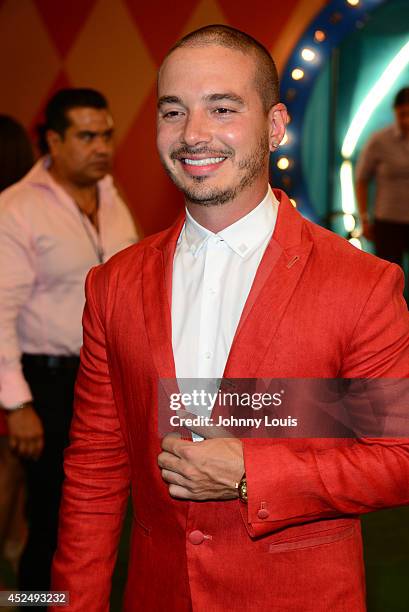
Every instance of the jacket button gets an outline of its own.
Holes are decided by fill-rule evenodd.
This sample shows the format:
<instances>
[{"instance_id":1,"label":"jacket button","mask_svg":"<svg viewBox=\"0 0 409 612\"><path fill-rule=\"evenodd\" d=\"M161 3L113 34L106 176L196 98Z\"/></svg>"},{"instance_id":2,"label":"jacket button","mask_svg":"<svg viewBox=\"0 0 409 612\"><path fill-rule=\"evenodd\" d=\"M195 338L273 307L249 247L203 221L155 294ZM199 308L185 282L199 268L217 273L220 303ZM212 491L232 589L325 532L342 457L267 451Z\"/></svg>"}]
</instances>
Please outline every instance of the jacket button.
<instances>
[{"instance_id":1,"label":"jacket button","mask_svg":"<svg viewBox=\"0 0 409 612\"><path fill-rule=\"evenodd\" d=\"M191 543L195 545L201 544L204 540L205 538L204 534L200 531L198 530L194 530L189 534L188 538L190 542Z\"/></svg>"},{"instance_id":2,"label":"jacket button","mask_svg":"<svg viewBox=\"0 0 409 612\"><path fill-rule=\"evenodd\" d=\"M270 513L265 509L260 509L257 514L258 518L261 519L267 519L270 515Z\"/></svg>"}]
</instances>

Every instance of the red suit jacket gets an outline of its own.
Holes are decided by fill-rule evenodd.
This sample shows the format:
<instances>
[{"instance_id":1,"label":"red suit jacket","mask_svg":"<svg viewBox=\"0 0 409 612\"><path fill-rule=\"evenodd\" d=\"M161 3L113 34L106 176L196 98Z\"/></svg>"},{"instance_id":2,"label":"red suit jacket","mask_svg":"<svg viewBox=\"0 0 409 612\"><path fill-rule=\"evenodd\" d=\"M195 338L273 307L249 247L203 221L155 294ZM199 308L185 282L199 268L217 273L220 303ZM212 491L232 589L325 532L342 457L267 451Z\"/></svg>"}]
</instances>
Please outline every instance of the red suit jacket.
<instances>
[{"instance_id":1,"label":"red suit jacket","mask_svg":"<svg viewBox=\"0 0 409 612\"><path fill-rule=\"evenodd\" d=\"M243 440L249 495L248 507L237 500L199 503L171 499L156 463L161 444L157 432L157 379L176 377L171 344L170 302L173 255L183 219L174 226L124 251L90 273L87 282L87 303L84 315L84 341L71 443L65 458L66 477L58 547L55 559L53 589L70 590L72 612L106 612L109 608L110 581L130 485L133 499L133 526L125 604L125 611L179 612L196 611L358 612L366 609L359 513L409 503L409 444L405 439ZM281 202L275 232L259 267L232 346L224 374L228 377L323 377L407 377L409 373L409 314L402 298L403 276L398 267L359 251L344 240L302 218L281 191L274 192Z\"/></svg>"}]
</instances>

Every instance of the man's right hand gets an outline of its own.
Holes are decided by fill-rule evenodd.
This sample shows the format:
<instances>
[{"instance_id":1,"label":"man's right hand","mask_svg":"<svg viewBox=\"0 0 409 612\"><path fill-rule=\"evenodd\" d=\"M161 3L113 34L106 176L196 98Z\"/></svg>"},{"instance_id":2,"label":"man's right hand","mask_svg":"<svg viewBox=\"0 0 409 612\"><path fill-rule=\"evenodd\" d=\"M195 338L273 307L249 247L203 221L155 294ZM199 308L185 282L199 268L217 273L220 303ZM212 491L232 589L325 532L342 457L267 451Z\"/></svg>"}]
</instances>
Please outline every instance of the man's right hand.
<instances>
[{"instance_id":1,"label":"man's right hand","mask_svg":"<svg viewBox=\"0 0 409 612\"><path fill-rule=\"evenodd\" d=\"M8 412L7 417L10 447L23 457L33 459L38 459L43 449L44 441L43 427L40 419L31 404L28 404L23 407Z\"/></svg>"}]
</instances>

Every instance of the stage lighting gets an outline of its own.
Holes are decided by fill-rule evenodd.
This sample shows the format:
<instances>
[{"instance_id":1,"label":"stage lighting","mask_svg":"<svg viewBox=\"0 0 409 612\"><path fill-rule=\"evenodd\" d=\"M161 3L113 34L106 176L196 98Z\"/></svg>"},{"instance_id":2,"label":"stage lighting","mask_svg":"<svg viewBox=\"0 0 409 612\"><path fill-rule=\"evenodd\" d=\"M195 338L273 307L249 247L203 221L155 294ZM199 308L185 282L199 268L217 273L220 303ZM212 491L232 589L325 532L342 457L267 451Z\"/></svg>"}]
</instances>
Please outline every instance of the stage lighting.
<instances>
[{"instance_id":1,"label":"stage lighting","mask_svg":"<svg viewBox=\"0 0 409 612\"><path fill-rule=\"evenodd\" d=\"M344 158L350 158L353 154L357 143L362 132L374 111L391 88L397 79L409 62L409 42L407 42L389 64L373 87L368 92L358 109L349 127L343 143L341 152Z\"/></svg>"},{"instance_id":2,"label":"stage lighting","mask_svg":"<svg viewBox=\"0 0 409 612\"><path fill-rule=\"evenodd\" d=\"M342 163L340 171L341 192L342 204L342 209L345 214L351 215L355 212L356 208L355 203L355 197L353 181L353 172L352 163L346 160Z\"/></svg>"},{"instance_id":3,"label":"stage lighting","mask_svg":"<svg viewBox=\"0 0 409 612\"><path fill-rule=\"evenodd\" d=\"M306 61L310 62L314 60L316 56L316 52L309 48L304 48L301 53L302 58Z\"/></svg>"},{"instance_id":4,"label":"stage lighting","mask_svg":"<svg viewBox=\"0 0 409 612\"><path fill-rule=\"evenodd\" d=\"M361 241L357 238L350 238L349 241L352 245L361 250L362 250L362 246Z\"/></svg>"},{"instance_id":5,"label":"stage lighting","mask_svg":"<svg viewBox=\"0 0 409 612\"><path fill-rule=\"evenodd\" d=\"M344 214L343 216L343 220L345 229L347 232L351 232L355 229L356 223L354 215L350 214Z\"/></svg>"},{"instance_id":6,"label":"stage lighting","mask_svg":"<svg viewBox=\"0 0 409 612\"><path fill-rule=\"evenodd\" d=\"M289 168L290 162L288 158L286 157L280 157L277 162L277 167L281 170L285 170Z\"/></svg>"},{"instance_id":7,"label":"stage lighting","mask_svg":"<svg viewBox=\"0 0 409 612\"><path fill-rule=\"evenodd\" d=\"M324 31L320 30L316 30L314 34L314 37L315 41L320 43L325 41L326 39L326 35Z\"/></svg>"},{"instance_id":8,"label":"stage lighting","mask_svg":"<svg viewBox=\"0 0 409 612\"><path fill-rule=\"evenodd\" d=\"M295 68L292 72L292 78L295 80L301 80L304 76L304 72L303 70L299 68Z\"/></svg>"}]
</instances>

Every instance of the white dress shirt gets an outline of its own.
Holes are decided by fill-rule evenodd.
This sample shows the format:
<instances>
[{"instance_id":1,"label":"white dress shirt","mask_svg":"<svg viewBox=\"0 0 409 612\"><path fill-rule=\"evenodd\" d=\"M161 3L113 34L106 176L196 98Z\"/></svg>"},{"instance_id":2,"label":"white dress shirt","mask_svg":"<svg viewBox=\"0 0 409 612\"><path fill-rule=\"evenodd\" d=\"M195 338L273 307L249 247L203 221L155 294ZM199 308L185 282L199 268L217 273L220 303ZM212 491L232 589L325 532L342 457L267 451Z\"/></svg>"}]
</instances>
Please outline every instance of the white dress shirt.
<instances>
[{"instance_id":1,"label":"white dress shirt","mask_svg":"<svg viewBox=\"0 0 409 612\"><path fill-rule=\"evenodd\" d=\"M174 258L172 292L172 341L177 378L222 378L234 336L260 261L274 230L279 204L269 186L267 194L260 204L244 217L216 234L199 225L186 210L186 221L179 238Z\"/></svg>"},{"instance_id":2,"label":"white dress shirt","mask_svg":"<svg viewBox=\"0 0 409 612\"><path fill-rule=\"evenodd\" d=\"M99 233L67 193L52 177L48 171L48 157L39 160L28 174L19 182L3 192L0 197L0 404L7 408L31 399L31 392L23 376L20 363L21 353L59 355L78 355L82 342L82 313L85 301L84 283L87 272L101 260L105 261L116 252L135 242L137 237L130 213L116 191L111 177L107 176L98 182L99 198L98 222Z\"/></svg>"}]
</instances>

